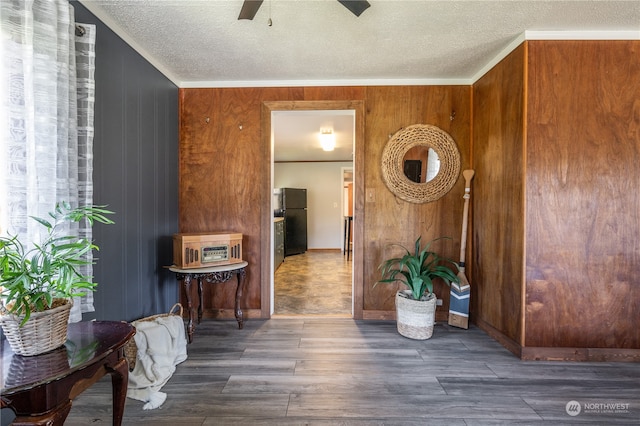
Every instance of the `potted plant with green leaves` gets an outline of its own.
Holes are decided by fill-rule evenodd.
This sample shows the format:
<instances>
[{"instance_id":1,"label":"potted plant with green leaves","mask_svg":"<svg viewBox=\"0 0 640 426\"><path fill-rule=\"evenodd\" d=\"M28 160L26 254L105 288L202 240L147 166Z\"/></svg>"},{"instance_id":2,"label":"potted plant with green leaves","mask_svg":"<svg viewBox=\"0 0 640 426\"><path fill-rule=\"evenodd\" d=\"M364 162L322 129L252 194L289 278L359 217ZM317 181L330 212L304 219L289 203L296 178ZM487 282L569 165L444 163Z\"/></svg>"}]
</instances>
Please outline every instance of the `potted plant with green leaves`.
<instances>
[{"instance_id":1,"label":"potted plant with green leaves","mask_svg":"<svg viewBox=\"0 0 640 426\"><path fill-rule=\"evenodd\" d=\"M396 257L388 259L381 263L379 267L382 277L374 286L380 283L404 283L408 288L397 291L395 298L398 333L406 337L419 340L424 340L432 337L435 320L435 314L437 298L433 292L433 281L439 279L449 285L453 282L457 283L459 279L457 275L457 264L451 259L443 258L431 249L431 245L440 238L434 239L421 248L421 236L415 242L414 254L400 244L392 244L403 249L405 253L402 257Z\"/></svg>"},{"instance_id":2,"label":"potted plant with green leaves","mask_svg":"<svg viewBox=\"0 0 640 426\"><path fill-rule=\"evenodd\" d=\"M66 340L67 325L73 297L80 296L95 290L96 286L91 277L82 274L79 268L90 263L86 258L88 252L99 248L86 238L64 234L65 225L86 220L91 225L95 222L106 224L115 223L105 215L114 213L101 206L90 206L72 207L69 203L63 202L57 204L47 218L30 217L44 227L45 233L42 240L29 245L22 241L16 236L0 237L0 322L5 335L15 353L22 355L35 355L49 351L63 345Z\"/></svg>"}]
</instances>

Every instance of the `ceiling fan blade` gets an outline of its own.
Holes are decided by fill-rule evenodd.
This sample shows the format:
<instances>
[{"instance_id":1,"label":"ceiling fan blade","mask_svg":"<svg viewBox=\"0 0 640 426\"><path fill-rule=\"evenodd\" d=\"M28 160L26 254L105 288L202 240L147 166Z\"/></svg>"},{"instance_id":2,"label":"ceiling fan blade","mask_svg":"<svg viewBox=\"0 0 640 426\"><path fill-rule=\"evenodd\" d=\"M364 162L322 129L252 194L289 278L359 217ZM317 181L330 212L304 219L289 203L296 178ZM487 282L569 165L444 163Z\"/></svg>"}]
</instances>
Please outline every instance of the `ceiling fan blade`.
<instances>
[{"instance_id":1,"label":"ceiling fan blade","mask_svg":"<svg viewBox=\"0 0 640 426\"><path fill-rule=\"evenodd\" d=\"M371 6L369 2L365 0L338 0L339 2L355 15L358 17L368 8Z\"/></svg>"},{"instance_id":2,"label":"ceiling fan blade","mask_svg":"<svg viewBox=\"0 0 640 426\"><path fill-rule=\"evenodd\" d=\"M264 0L245 0L243 3L238 19L245 19L252 20L255 16L260 7Z\"/></svg>"}]
</instances>

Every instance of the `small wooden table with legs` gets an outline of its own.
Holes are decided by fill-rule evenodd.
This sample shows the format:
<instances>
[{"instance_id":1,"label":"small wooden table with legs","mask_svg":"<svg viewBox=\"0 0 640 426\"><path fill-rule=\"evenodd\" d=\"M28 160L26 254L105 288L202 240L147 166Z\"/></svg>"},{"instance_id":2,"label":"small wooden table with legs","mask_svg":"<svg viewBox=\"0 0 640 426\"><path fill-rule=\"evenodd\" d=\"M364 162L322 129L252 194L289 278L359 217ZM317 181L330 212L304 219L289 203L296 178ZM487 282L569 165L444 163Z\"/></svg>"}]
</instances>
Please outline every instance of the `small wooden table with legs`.
<instances>
[{"instance_id":1,"label":"small wooden table with legs","mask_svg":"<svg viewBox=\"0 0 640 426\"><path fill-rule=\"evenodd\" d=\"M22 356L14 354L6 341L2 342L0 349L2 364L0 379L2 388L0 407L11 409L17 414L13 424L20 425L62 425L71 409L73 399L108 373L112 376L113 410L113 425L120 425L123 416L128 384L128 365L123 348L135 333L134 327L128 323L111 321L92 321L69 324L67 340L64 346L43 354L34 356Z\"/></svg>"},{"instance_id":2,"label":"small wooden table with legs","mask_svg":"<svg viewBox=\"0 0 640 426\"><path fill-rule=\"evenodd\" d=\"M189 315L187 330L188 338L188 343L192 342L195 328L194 319L194 309L191 297L191 284L194 278L198 284L198 317L197 322L200 323L203 312L203 280L210 283L223 283L229 281L235 274L237 279L237 285L235 301L235 317L241 330L243 327L243 313L240 304L243 291L243 282L246 274L245 269L248 264L245 260L239 263L224 265L199 268L182 269L175 266L169 267L169 270L175 273L178 280L183 282L187 304L187 308Z\"/></svg>"}]
</instances>

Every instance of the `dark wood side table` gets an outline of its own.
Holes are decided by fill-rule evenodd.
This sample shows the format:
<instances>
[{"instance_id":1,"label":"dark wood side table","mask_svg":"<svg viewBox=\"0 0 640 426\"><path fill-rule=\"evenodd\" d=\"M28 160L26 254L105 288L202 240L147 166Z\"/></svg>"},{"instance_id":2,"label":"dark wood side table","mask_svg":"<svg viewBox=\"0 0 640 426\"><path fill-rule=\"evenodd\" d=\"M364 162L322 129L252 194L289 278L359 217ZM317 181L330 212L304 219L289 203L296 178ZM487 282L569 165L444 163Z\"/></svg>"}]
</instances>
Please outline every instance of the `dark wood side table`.
<instances>
[{"instance_id":1,"label":"dark wood side table","mask_svg":"<svg viewBox=\"0 0 640 426\"><path fill-rule=\"evenodd\" d=\"M16 414L13 425L63 425L72 405L72 400L106 374L110 374L112 378L113 398L113 425L121 425L125 405L128 382L128 365L124 352L124 346L135 333L135 328L128 323L108 321L69 323L67 340L64 346L44 354L26 357L14 354L6 340L1 345L2 368L1 375L1 398L0 407L12 409Z\"/></svg>"},{"instance_id":2,"label":"dark wood side table","mask_svg":"<svg viewBox=\"0 0 640 426\"><path fill-rule=\"evenodd\" d=\"M235 317L241 330L243 327L243 313L240 304L243 291L243 282L246 275L245 267L249 264L245 260L239 263L199 268L182 269L175 266L169 267L169 270L176 273L177 280L182 281L185 292L189 316L187 328L188 342L192 342L195 329L194 319L195 315L193 304L191 298L191 284L193 279L197 280L198 288L198 311L197 323L201 322L203 311L203 280L210 283L223 283L228 281L235 275L237 279L237 285L235 301Z\"/></svg>"}]
</instances>

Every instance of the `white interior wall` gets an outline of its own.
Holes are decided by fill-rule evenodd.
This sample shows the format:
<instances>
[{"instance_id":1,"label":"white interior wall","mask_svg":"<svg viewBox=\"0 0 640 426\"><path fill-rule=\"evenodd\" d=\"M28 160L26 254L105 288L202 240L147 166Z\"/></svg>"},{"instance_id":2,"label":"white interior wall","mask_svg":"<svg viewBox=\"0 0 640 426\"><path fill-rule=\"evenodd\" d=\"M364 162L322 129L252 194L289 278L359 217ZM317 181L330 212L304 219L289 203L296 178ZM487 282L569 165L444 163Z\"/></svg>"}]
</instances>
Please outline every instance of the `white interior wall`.
<instances>
[{"instance_id":1,"label":"white interior wall","mask_svg":"<svg viewBox=\"0 0 640 426\"><path fill-rule=\"evenodd\" d=\"M274 163L274 188L288 187L295 188L307 188L308 249L341 249L344 237L343 214L341 209L342 187L342 167L353 167L353 162L305 162L301 163Z\"/></svg>"}]
</instances>

